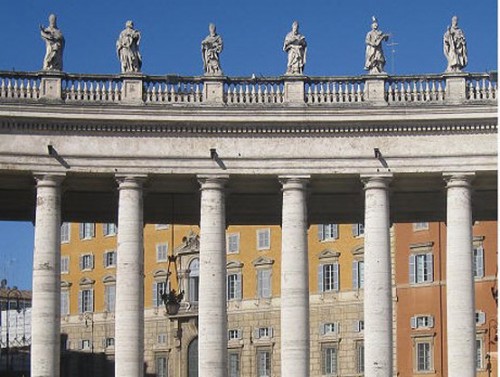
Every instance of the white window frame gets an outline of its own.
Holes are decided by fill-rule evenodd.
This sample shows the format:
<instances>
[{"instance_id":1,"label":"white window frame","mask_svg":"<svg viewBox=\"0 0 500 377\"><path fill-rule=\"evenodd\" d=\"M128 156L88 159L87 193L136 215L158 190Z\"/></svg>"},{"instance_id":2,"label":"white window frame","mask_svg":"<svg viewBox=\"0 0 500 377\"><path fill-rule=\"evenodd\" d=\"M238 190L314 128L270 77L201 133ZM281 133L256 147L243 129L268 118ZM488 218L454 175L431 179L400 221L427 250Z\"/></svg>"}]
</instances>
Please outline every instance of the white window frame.
<instances>
[{"instance_id":1,"label":"white window frame","mask_svg":"<svg viewBox=\"0 0 500 377\"><path fill-rule=\"evenodd\" d=\"M321 346L321 368L322 376L336 376L338 371L338 344L334 343L323 343Z\"/></svg>"},{"instance_id":2,"label":"white window frame","mask_svg":"<svg viewBox=\"0 0 500 377\"><path fill-rule=\"evenodd\" d=\"M475 315L475 320L476 326L480 326L486 323L486 313L480 310L476 310Z\"/></svg>"},{"instance_id":3,"label":"white window frame","mask_svg":"<svg viewBox=\"0 0 500 377\"><path fill-rule=\"evenodd\" d=\"M82 314L88 312L93 312L94 310L94 304L93 300L94 294L94 290L91 288L81 288L79 292L79 313Z\"/></svg>"},{"instance_id":4,"label":"white window frame","mask_svg":"<svg viewBox=\"0 0 500 377\"><path fill-rule=\"evenodd\" d=\"M433 346L431 341L427 340L418 340L415 345L415 371L419 373L422 372L433 372ZM423 352L425 354L420 354ZM421 360L423 362L421 365Z\"/></svg>"},{"instance_id":5,"label":"white window frame","mask_svg":"<svg viewBox=\"0 0 500 377\"><path fill-rule=\"evenodd\" d=\"M478 245L480 246L474 246L473 251L473 264L474 278L476 279L480 279L484 277L485 276L484 255L484 249L482 245Z\"/></svg>"},{"instance_id":6,"label":"white window frame","mask_svg":"<svg viewBox=\"0 0 500 377\"><path fill-rule=\"evenodd\" d=\"M272 373L272 353L270 348L263 348L259 347L257 350L256 356L257 376L260 377L271 377Z\"/></svg>"},{"instance_id":7,"label":"white window frame","mask_svg":"<svg viewBox=\"0 0 500 377\"><path fill-rule=\"evenodd\" d=\"M354 223L356 224L352 224L352 233L353 237L363 237L364 235L364 224L362 223Z\"/></svg>"},{"instance_id":8,"label":"white window frame","mask_svg":"<svg viewBox=\"0 0 500 377\"><path fill-rule=\"evenodd\" d=\"M429 223L427 222L414 222L412 228L413 226L413 231L416 231L414 232L429 230Z\"/></svg>"},{"instance_id":9,"label":"white window frame","mask_svg":"<svg viewBox=\"0 0 500 377\"><path fill-rule=\"evenodd\" d=\"M80 270L83 271L90 271L94 269L94 255L91 253L88 253L80 255Z\"/></svg>"},{"instance_id":10,"label":"white window frame","mask_svg":"<svg viewBox=\"0 0 500 377\"><path fill-rule=\"evenodd\" d=\"M322 323L320 326L320 335L323 336L327 336L338 335L340 332L340 322L328 322L326 323Z\"/></svg>"},{"instance_id":11,"label":"white window frame","mask_svg":"<svg viewBox=\"0 0 500 377\"><path fill-rule=\"evenodd\" d=\"M91 239L95 237L95 223L80 223L79 226L79 230L80 240L87 240Z\"/></svg>"},{"instance_id":12,"label":"white window frame","mask_svg":"<svg viewBox=\"0 0 500 377\"><path fill-rule=\"evenodd\" d=\"M103 233L104 237L108 237L115 236L117 233L117 228L115 223L103 223L102 225Z\"/></svg>"},{"instance_id":13,"label":"white window frame","mask_svg":"<svg viewBox=\"0 0 500 377\"><path fill-rule=\"evenodd\" d=\"M340 230L339 228L339 224L333 223L329 223L331 224L318 224L318 237L319 241L324 242L334 241L338 239L339 237Z\"/></svg>"},{"instance_id":14,"label":"white window frame","mask_svg":"<svg viewBox=\"0 0 500 377\"><path fill-rule=\"evenodd\" d=\"M235 300L241 300L242 296L241 292L242 284L242 274L239 272L228 272L227 277L227 294L226 296L228 301Z\"/></svg>"},{"instance_id":15,"label":"white window frame","mask_svg":"<svg viewBox=\"0 0 500 377\"><path fill-rule=\"evenodd\" d=\"M188 288L188 298L189 302L198 302L199 296L199 258L195 258L190 261L189 265ZM194 271L192 270L192 266L196 264L198 268Z\"/></svg>"},{"instance_id":16,"label":"white window frame","mask_svg":"<svg viewBox=\"0 0 500 377\"><path fill-rule=\"evenodd\" d=\"M86 351L91 350L91 341L88 339L82 339L80 345L81 350Z\"/></svg>"},{"instance_id":17,"label":"white window frame","mask_svg":"<svg viewBox=\"0 0 500 377\"><path fill-rule=\"evenodd\" d=\"M228 233L226 237L226 245L227 253L230 254L235 254L239 253L240 245L240 233Z\"/></svg>"},{"instance_id":18,"label":"white window frame","mask_svg":"<svg viewBox=\"0 0 500 377\"><path fill-rule=\"evenodd\" d=\"M155 376L158 377L168 377L168 354L166 353L157 353L154 358L155 362Z\"/></svg>"},{"instance_id":19,"label":"white window frame","mask_svg":"<svg viewBox=\"0 0 500 377\"><path fill-rule=\"evenodd\" d=\"M434 270L433 252L428 252L426 253L414 253L409 256L409 280L410 284L426 284L434 282Z\"/></svg>"},{"instance_id":20,"label":"white window frame","mask_svg":"<svg viewBox=\"0 0 500 377\"><path fill-rule=\"evenodd\" d=\"M156 246L156 261L159 262L167 262L168 260L168 243L164 242L165 243L157 243Z\"/></svg>"},{"instance_id":21,"label":"white window frame","mask_svg":"<svg viewBox=\"0 0 500 377\"><path fill-rule=\"evenodd\" d=\"M364 373L364 342L362 341L357 341L356 344L356 371L359 375Z\"/></svg>"},{"instance_id":22,"label":"white window frame","mask_svg":"<svg viewBox=\"0 0 500 377\"><path fill-rule=\"evenodd\" d=\"M352 281L353 289L356 290L363 289L364 287L364 260L360 259L358 260L354 260L353 262L352 275Z\"/></svg>"},{"instance_id":23,"label":"white window frame","mask_svg":"<svg viewBox=\"0 0 500 377\"><path fill-rule=\"evenodd\" d=\"M411 317L410 322L410 327L413 329L429 329L434 327L434 317L431 315L416 315Z\"/></svg>"},{"instance_id":24,"label":"white window frame","mask_svg":"<svg viewBox=\"0 0 500 377\"><path fill-rule=\"evenodd\" d=\"M485 361L484 352L484 342L482 337L476 337L475 347L476 351L476 369L477 371L484 370Z\"/></svg>"},{"instance_id":25,"label":"white window frame","mask_svg":"<svg viewBox=\"0 0 500 377\"><path fill-rule=\"evenodd\" d=\"M273 328L269 326L267 327L259 327L254 329L254 339L269 339L273 337Z\"/></svg>"},{"instance_id":26,"label":"white window frame","mask_svg":"<svg viewBox=\"0 0 500 377\"><path fill-rule=\"evenodd\" d=\"M159 333L157 337L157 344L166 344L167 340L167 334L165 333Z\"/></svg>"},{"instance_id":27,"label":"white window frame","mask_svg":"<svg viewBox=\"0 0 500 377\"><path fill-rule=\"evenodd\" d=\"M239 329L229 329L228 332L228 339L229 341L234 340L240 340L241 338L241 330Z\"/></svg>"},{"instance_id":28,"label":"white window frame","mask_svg":"<svg viewBox=\"0 0 500 377\"><path fill-rule=\"evenodd\" d=\"M61 274L68 274L70 271L70 256L66 255L62 255L64 256L61 256Z\"/></svg>"},{"instance_id":29,"label":"white window frame","mask_svg":"<svg viewBox=\"0 0 500 377\"><path fill-rule=\"evenodd\" d=\"M61 243L69 243L71 239L71 223L65 222L63 222L61 226Z\"/></svg>"},{"instance_id":30,"label":"white window frame","mask_svg":"<svg viewBox=\"0 0 500 377\"><path fill-rule=\"evenodd\" d=\"M152 304L154 308L157 308L163 306L163 301L161 297L161 296L163 292L168 293L169 291L169 287L166 281L153 281L152 292L152 297L153 301Z\"/></svg>"},{"instance_id":31,"label":"white window frame","mask_svg":"<svg viewBox=\"0 0 500 377\"><path fill-rule=\"evenodd\" d=\"M113 337L108 337L106 338L105 339L105 348L114 348L115 346L115 338Z\"/></svg>"},{"instance_id":32,"label":"white window frame","mask_svg":"<svg viewBox=\"0 0 500 377\"><path fill-rule=\"evenodd\" d=\"M257 299L270 299L272 296L272 268L257 268Z\"/></svg>"},{"instance_id":33,"label":"white window frame","mask_svg":"<svg viewBox=\"0 0 500 377\"><path fill-rule=\"evenodd\" d=\"M354 331L359 333L364 331L364 324L365 326L364 320L356 320L354 323Z\"/></svg>"},{"instance_id":34,"label":"white window frame","mask_svg":"<svg viewBox=\"0 0 500 377\"><path fill-rule=\"evenodd\" d=\"M271 247L271 229L269 228L264 228L262 229L257 229L256 234L257 251L258 250L269 250Z\"/></svg>"},{"instance_id":35,"label":"white window frame","mask_svg":"<svg viewBox=\"0 0 500 377\"><path fill-rule=\"evenodd\" d=\"M155 230L162 230L169 229L169 224L155 224Z\"/></svg>"},{"instance_id":36,"label":"white window frame","mask_svg":"<svg viewBox=\"0 0 500 377\"><path fill-rule=\"evenodd\" d=\"M113 312L115 311L116 301L116 284L111 284L107 283L109 284L105 284L104 291L104 295L105 311L108 312Z\"/></svg>"},{"instance_id":37,"label":"white window frame","mask_svg":"<svg viewBox=\"0 0 500 377\"><path fill-rule=\"evenodd\" d=\"M70 314L70 293L68 289L62 289L61 292L61 316L66 316Z\"/></svg>"},{"instance_id":38,"label":"white window frame","mask_svg":"<svg viewBox=\"0 0 500 377\"><path fill-rule=\"evenodd\" d=\"M117 263L117 255L116 250L108 250L103 253L103 264L105 268L115 268Z\"/></svg>"},{"instance_id":39,"label":"white window frame","mask_svg":"<svg viewBox=\"0 0 500 377\"><path fill-rule=\"evenodd\" d=\"M331 263L323 263L318 266L318 287L319 292L338 292L340 287L339 280L340 276L339 269L339 262L333 262Z\"/></svg>"},{"instance_id":40,"label":"white window frame","mask_svg":"<svg viewBox=\"0 0 500 377\"><path fill-rule=\"evenodd\" d=\"M228 353L228 377L240 377L241 369L241 367L240 352L230 351Z\"/></svg>"}]
</instances>

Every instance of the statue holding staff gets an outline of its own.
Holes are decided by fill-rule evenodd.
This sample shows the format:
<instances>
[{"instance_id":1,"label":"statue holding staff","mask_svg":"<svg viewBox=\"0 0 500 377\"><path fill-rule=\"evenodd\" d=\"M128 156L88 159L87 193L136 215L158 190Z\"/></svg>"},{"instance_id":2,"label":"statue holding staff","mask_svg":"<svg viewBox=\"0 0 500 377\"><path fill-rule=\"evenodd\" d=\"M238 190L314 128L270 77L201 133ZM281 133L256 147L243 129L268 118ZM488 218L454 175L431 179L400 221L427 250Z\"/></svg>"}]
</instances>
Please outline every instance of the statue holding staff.
<instances>
[{"instance_id":1,"label":"statue holding staff","mask_svg":"<svg viewBox=\"0 0 500 377\"><path fill-rule=\"evenodd\" d=\"M452 16L452 25L448 27L443 37L443 50L448 62L446 72L460 72L466 66L468 62L466 41L464 33L458 26L458 20L457 16Z\"/></svg>"},{"instance_id":2,"label":"statue holding staff","mask_svg":"<svg viewBox=\"0 0 500 377\"><path fill-rule=\"evenodd\" d=\"M142 65L142 58L139 51L139 45L141 38L140 32L134 28L134 23L130 20L126 22L126 27L120 34L116 44L116 51L121 64L121 73L140 72Z\"/></svg>"},{"instance_id":3,"label":"statue holding staff","mask_svg":"<svg viewBox=\"0 0 500 377\"><path fill-rule=\"evenodd\" d=\"M203 40L201 44L203 64L204 70L205 75L222 75L222 70L220 64L220 54L223 49L223 42L221 36L216 33L216 28L215 24L211 23L209 25L209 35Z\"/></svg>"},{"instance_id":4,"label":"statue holding staff","mask_svg":"<svg viewBox=\"0 0 500 377\"><path fill-rule=\"evenodd\" d=\"M288 53L287 71L286 72L287 75L302 75L306 61L307 45L305 37L299 33L299 23L295 20L292 25L292 29L286 36L284 41L283 50Z\"/></svg>"},{"instance_id":5,"label":"statue holding staff","mask_svg":"<svg viewBox=\"0 0 500 377\"><path fill-rule=\"evenodd\" d=\"M388 40L390 35L386 34L379 30L378 21L373 15L372 22L371 31L367 33L365 40L366 46L365 61L365 65L364 69L368 71L371 74L377 74L384 73L384 69L386 61L384 55L382 47L382 42Z\"/></svg>"},{"instance_id":6,"label":"statue holding staff","mask_svg":"<svg viewBox=\"0 0 500 377\"><path fill-rule=\"evenodd\" d=\"M49 17L49 26L47 27L40 25L41 38L44 39L46 44L46 53L43 62L43 70L56 71L62 71L63 67L63 53L65 42L62 32L57 27L57 17L53 13Z\"/></svg>"}]
</instances>

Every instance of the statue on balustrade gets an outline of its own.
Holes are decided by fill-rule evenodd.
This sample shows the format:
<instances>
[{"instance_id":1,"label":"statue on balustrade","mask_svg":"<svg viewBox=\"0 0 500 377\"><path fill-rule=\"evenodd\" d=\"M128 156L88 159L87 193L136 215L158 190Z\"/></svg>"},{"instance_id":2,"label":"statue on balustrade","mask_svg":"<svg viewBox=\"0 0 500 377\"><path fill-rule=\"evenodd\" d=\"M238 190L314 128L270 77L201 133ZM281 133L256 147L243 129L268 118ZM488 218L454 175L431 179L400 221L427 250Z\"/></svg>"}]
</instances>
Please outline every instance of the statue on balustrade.
<instances>
[{"instance_id":1,"label":"statue on balustrade","mask_svg":"<svg viewBox=\"0 0 500 377\"><path fill-rule=\"evenodd\" d=\"M446 72L460 72L468 64L467 49L464 32L458 27L458 20L457 16L452 16L452 25L447 28L443 38L443 43L444 53L448 61Z\"/></svg>"},{"instance_id":2,"label":"statue on balustrade","mask_svg":"<svg viewBox=\"0 0 500 377\"><path fill-rule=\"evenodd\" d=\"M141 38L140 32L134 28L134 23L130 20L126 22L126 27L120 34L116 44L116 51L121 64L121 73L127 73L140 72L142 65L142 58L139 51L139 46Z\"/></svg>"},{"instance_id":3,"label":"statue on balustrade","mask_svg":"<svg viewBox=\"0 0 500 377\"><path fill-rule=\"evenodd\" d=\"M204 70L205 75L222 75L222 70L220 64L220 54L223 49L223 42L221 36L216 33L216 28L215 24L211 23L209 25L209 35L203 40L201 44L203 64Z\"/></svg>"},{"instance_id":4,"label":"statue on balustrade","mask_svg":"<svg viewBox=\"0 0 500 377\"><path fill-rule=\"evenodd\" d=\"M46 44L46 52L43 63L43 69L51 71L62 71L63 67L63 53L65 42L62 32L57 27L57 17L53 13L49 17L49 26L47 27L40 25L41 38L44 39Z\"/></svg>"},{"instance_id":5,"label":"statue on balustrade","mask_svg":"<svg viewBox=\"0 0 500 377\"><path fill-rule=\"evenodd\" d=\"M367 33L365 40L366 46L365 61L365 65L364 69L368 71L371 74L376 74L385 73L384 69L386 61L384 55L382 46L382 42L389 39L390 35L382 32L379 28L377 19L373 15L372 20L371 31Z\"/></svg>"},{"instance_id":6,"label":"statue on balustrade","mask_svg":"<svg viewBox=\"0 0 500 377\"><path fill-rule=\"evenodd\" d=\"M307 45L305 37L299 33L299 23L295 20L292 25L292 29L286 36L284 41L283 50L288 53L287 71L286 72L287 75L303 75L304 67L306 63Z\"/></svg>"}]
</instances>

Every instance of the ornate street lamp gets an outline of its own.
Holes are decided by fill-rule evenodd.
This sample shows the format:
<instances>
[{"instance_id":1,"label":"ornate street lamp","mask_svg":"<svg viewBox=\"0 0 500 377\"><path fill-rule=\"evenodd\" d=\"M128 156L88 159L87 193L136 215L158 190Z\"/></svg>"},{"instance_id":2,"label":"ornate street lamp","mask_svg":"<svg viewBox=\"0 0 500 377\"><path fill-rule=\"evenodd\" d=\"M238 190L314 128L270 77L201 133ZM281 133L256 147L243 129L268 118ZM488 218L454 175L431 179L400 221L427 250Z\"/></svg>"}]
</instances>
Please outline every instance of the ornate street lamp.
<instances>
[{"instance_id":1,"label":"ornate street lamp","mask_svg":"<svg viewBox=\"0 0 500 377\"><path fill-rule=\"evenodd\" d=\"M165 305L166 309L168 315L176 315L180 308L180 303L182 300L184 295L184 291L177 293L175 289L170 289L168 293L165 291L161 294L161 298ZM176 262L177 256L171 254L168 258L168 265L165 288L170 287L169 280L172 273L170 269L172 264L174 265L175 274L178 283L178 278L177 267Z\"/></svg>"},{"instance_id":2,"label":"ornate street lamp","mask_svg":"<svg viewBox=\"0 0 500 377\"><path fill-rule=\"evenodd\" d=\"M10 317L10 309L12 298L15 298L16 306L16 310L19 314L21 310L20 307L20 301L22 297L22 293L18 290L16 286L15 286L10 289L9 288L6 296L7 300L6 315L6 362L7 376L11 376L10 353L10 321L9 323Z\"/></svg>"}]
</instances>

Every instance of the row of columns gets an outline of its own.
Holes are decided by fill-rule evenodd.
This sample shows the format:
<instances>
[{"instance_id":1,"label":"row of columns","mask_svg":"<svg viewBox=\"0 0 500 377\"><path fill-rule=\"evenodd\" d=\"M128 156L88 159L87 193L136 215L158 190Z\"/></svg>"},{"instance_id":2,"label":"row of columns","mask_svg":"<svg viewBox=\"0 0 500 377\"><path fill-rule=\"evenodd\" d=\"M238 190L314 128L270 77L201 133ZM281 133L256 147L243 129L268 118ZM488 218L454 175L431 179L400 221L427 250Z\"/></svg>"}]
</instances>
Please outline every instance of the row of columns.
<instances>
[{"instance_id":1,"label":"row of columns","mask_svg":"<svg viewBox=\"0 0 500 377\"><path fill-rule=\"evenodd\" d=\"M310 370L309 313L307 188L309 176L281 177L283 197L281 279L281 376L286 377L307 377ZM52 175L40 175L37 179L37 188L33 279L31 377L60 377L60 265L61 185L63 177ZM126 177L119 180L118 237L118 258L116 288L115 346L115 375L123 377L142 377L144 373L144 322L143 177ZM361 176L365 190L365 287L364 300L365 340L365 377L388 377L393 375L393 356L392 321L389 189L391 175ZM227 337L225 221L225 186L229 176L199 176L201 191L200 242L199 349L199 371L206 377L227 377ZM447 292L448 376L475 377L475 328L474 287L472 264L471 174L454 174L447 177Z\"/></svg>"}]
</instances>

